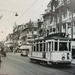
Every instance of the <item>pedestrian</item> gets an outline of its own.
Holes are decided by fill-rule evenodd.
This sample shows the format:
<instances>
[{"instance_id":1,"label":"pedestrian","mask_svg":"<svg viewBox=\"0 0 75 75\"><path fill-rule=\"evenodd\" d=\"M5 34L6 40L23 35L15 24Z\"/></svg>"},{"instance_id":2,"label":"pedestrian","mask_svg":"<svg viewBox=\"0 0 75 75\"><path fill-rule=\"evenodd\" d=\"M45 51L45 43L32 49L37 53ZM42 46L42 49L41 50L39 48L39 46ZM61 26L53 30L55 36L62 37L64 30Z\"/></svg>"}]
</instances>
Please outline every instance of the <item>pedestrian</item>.
<instances>
[{"instance_id":1,"label":"pedestrian","mask_svg":"<svg viewBox=\"0 0 75 75\"><path fill-rule=\"evenodd\" d=\"M0 50L0 62L2 62L1 53L1 47Z\"/></svg>"}]
</instances>

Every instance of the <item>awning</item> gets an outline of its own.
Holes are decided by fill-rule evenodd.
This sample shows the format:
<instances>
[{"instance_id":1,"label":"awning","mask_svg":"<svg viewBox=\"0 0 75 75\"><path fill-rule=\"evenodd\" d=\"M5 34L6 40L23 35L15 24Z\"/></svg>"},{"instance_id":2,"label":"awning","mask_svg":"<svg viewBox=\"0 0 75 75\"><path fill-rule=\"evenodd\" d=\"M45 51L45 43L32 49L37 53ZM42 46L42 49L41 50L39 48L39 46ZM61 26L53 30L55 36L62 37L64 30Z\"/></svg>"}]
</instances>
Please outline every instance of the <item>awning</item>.
<instances>
[{"instance_id":1,"label":"awning","mask_svg":"<svg viewBox=\"0 0 75 75\"><path fill-rule=\"evenodd\" d=\"M29 46L23 45L19 48L22 49L29 49L31 47Z\"/></svg>"}]
</instances>

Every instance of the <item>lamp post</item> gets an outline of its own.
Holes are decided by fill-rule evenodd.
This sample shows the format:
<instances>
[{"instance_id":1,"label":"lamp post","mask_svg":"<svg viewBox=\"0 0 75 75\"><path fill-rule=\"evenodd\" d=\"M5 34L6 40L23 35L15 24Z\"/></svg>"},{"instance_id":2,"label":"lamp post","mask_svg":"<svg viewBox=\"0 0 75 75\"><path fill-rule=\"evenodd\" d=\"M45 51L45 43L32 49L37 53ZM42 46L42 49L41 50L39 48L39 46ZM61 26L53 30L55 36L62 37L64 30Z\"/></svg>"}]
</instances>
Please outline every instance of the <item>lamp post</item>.
<instances>
[{"instance_id":1,"label":"lamp post","mask_svg":"<svg viewBox=\"0 0 75 75\"><path fill-rule=\"evenodd\" d=\"M16 16L18 16L17 11L15 15Z\"/></svg>"},{"instance_id":2,"label":"lamp post","mask_svg":"<svg viewBox=\"0 0 75 75\"><path fill-rule=\"evenodd\" d=\"M4 10L0 10L1 11L6 12L15 13L15 16L18 16L18 13L13 11ZM0 19L2 16L1 14Z\"/></svg>"}]
</instances>

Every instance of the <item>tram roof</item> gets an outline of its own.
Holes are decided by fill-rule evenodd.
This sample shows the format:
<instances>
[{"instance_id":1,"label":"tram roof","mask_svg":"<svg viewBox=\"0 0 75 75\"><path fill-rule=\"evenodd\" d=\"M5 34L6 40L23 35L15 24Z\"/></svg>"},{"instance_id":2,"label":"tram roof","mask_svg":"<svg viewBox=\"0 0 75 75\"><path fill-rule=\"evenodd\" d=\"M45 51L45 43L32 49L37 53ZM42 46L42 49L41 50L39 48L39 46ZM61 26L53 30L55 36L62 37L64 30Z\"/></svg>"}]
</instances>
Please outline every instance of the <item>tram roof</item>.
<instances>
[{"instance_id":1,"label":"tram roof","mask_svg":"<svg viewBox=\"0 0 75 75\"><path fill-rule=\"evenodd\" d=\"M59 40L57 39L62 40L72 40L68 37L66 37L66 33L55 33L50 35L49 34L46 38L45 36L45 39L50 39Z\"/></svg>"},{"instance_id":2,"label":"tram roof","mask_svg":"<svg viewBox=\"0 0 75 75\"><path fill-rule=\"evenodd\" d=\"M60 39L58 40L72 40L70 38L66 37L54 36L56 37L50 37L48 38L47 36L46 41L48 39L52 39L56 40Z\"/></svg>"},{"instance_id":3,"label":"tram roof","mask_svg":"<svg viewBox=\"0 0 75 75\"><path fill-rule=\"evenodd\" d=\"M57 39L62 40L72 40L69 38L64 36L67 34L63 33L56 33L54 34L48 35L48 36L44 38L37 39L34 41L39 41L50 40L48 39L53 40L59 40Z\"/></svg>"}]
</instances>

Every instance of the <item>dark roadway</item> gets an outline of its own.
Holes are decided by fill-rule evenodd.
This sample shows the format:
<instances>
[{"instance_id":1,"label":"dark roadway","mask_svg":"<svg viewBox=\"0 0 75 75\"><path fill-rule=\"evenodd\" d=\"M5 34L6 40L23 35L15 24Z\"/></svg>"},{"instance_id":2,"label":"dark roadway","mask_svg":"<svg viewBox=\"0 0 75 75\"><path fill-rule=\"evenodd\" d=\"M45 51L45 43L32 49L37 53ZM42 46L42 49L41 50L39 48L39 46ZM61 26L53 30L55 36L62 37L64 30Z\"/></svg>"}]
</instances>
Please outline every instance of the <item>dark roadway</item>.
<instances>
[{"instance_id":1,"label":"dark roadway","mask_svg":"<svg viewBox=\"0 0 75 75\"><path fill-rule=\"evenodd\" d=\"M71 64L70 66L64 66L66 67L62 66L58 66L60 67L56 66L57 67L47 65L47 66L40 64L38 64L30 62L29 58L27 57L21 57L20 54L17 54L9 53L8 52L7 57L2 57L2 61L0 69L0 75L75 75L75 65Z\"/></svg>"}]
</instances>

